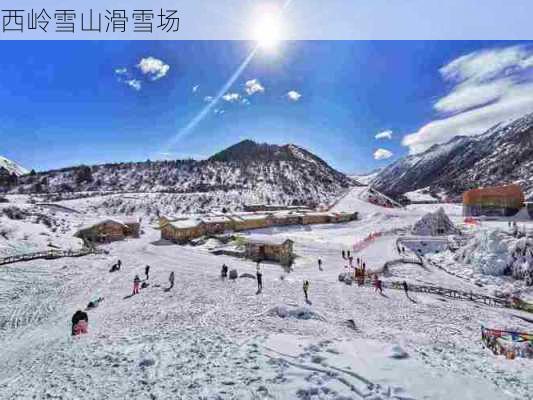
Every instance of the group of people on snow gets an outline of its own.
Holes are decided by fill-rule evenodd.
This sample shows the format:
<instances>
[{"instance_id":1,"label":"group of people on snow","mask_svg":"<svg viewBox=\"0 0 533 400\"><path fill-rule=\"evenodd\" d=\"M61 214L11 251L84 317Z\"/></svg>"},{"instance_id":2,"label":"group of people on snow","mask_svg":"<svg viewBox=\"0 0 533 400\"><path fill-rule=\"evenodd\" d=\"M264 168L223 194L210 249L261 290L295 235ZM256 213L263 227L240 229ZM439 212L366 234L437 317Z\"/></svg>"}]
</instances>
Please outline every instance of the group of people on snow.
<instances>
[{"instance_id":1,"label":"group of people on snow","mask_svg":"<svg viewBox=\"0 0 533 400\"><path fill-rule=\"evenodd\" d=\"M72 321L71 332L73 336L88 333L88 316L86 312L81 310L77 310L72 317ZM133 287L132 296L140 293L141 288L146 288L149 286L148 282L150 275L150 266L146 265L144 269L145 279L143 282L137 273L133 280ZM90 301L87 306L87 310L96 308L104 299L103 297L99 297ZM120 259L110 267L109 272L113 272L120 271L122 267L122 262ZM168 291L174 287L175 275L174 271L171 271L168 279L169 281L169 286Z\"/></svg>"}]
</instances>

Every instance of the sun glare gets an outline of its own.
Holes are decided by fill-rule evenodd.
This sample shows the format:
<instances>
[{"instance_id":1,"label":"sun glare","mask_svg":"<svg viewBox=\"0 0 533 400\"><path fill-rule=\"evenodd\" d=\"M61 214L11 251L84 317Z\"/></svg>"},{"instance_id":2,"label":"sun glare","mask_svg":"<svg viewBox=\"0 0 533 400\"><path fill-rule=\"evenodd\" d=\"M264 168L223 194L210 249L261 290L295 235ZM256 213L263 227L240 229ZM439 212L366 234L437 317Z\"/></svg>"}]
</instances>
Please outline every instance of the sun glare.
<instances>
[{"instance_id":1,"label":"sun glare","mask_svg":"<svg viewBox=\"0 0 533 400\"><path fill-rule=\"evenodd\" d=\"M270 51L274 51L277 49L282 36L281 11L277 8L263 6L258 9L255 16L252 28L253 30L253 38L257 43L260 48Z\"/></svg>"}]
</instances>

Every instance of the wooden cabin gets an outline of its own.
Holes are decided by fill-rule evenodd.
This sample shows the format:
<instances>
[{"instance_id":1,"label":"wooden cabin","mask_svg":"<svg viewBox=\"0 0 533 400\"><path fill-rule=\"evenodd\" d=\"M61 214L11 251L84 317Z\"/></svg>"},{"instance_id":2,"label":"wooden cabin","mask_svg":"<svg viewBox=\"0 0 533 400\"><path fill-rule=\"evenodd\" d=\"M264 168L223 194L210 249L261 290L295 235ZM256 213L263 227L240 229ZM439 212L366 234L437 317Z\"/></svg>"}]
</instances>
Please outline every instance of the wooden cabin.
<instances>
[{"instance_id":1,"label":"wooden cabin","mask_svg":"<svg viewBox=\"0 0 533 400\"><path fill-rule=\"evenodd\" d=\"M272 215L273 225L277 226L298 225L302 224L302 220L303 214L298 213L294 212L288 212L286 213L276 213Z\"/></svg>"},{"instance_id":2,"label":"wooden cabin","mask_svg":"<svg viewBox=\"0 0 533 400\"><path fill-rule=\"evenodd\" d=\"M140 222L136 228L135 228L117 220L107 219L102 221L81 229L77 231L74 235L87 243L107 243L120 240L123 240L127 237L138 237L140 230Z\"/></svg>"},{"instance_id":3,"label":"wooden cabin","mask_svg":"<svg viewBox=\"0 0 533 400\"><path fill-rule=\"evenodd\" d=\"M326 213L314 212L316 213L309 213L303 214L302 218L302 224L306 225L311 224L326 224L331 222L330 214Z\"/></svg>"},{"instance_id":4,"label":"wooden cabin","mask_svg":"<svg viewBox=\"0 0 533 400\"><path fill-rule=\"evenodd\" d=\"M232 215L231 218L234 223L234 230L237 231L249 230L265 228L272 225L273 217L267 218L267 215L261 214L243 214L241 215Z\"/></svg>"},{"instance_id":5,"label":"wooden cabin","mask_svg":"<svg viewBox=\"0 0 533 400\"><path fill-rule=\"evenodd\" d=\"M205 228L206 233L211 234L221 234L227 231L234 230L234 221L230 218L226 216L210 216L201 218Z\"/></svg>"},{"instance_id":6,"label":"wooden cabin","mask_svg":"<svg viewBox=\"0 0 533 400\"><path fill-rule=\"evenodd\" d=\"M474 189L468 191L463 194L463 212L464 216L511 216L516 214L524 205L524 194L518 185L512 184L512 185Z\"/></svg>"},{"instance_id":7,"label":"wooden cabin","mask_svg":"<svg viewBox=\"0 0 533 400\"><path fill-rule=\"evenodd\" d=\"M162 239L171 241L179 244L183 244L200 237L206 234L206 230L205 225L202 221L193 219L184 219L171 221L164 217L160 217L159 221Z\"/></svg>"},{"instance_id":8,"label":"wooden cabin","mask_svg":"<svg viewBox=\"0 0 533 400\"><path fill-rule=\"evenodd\" d=\"M293 246L294 242L290 239L280 240L263 240L247 239L245 243L245 257L257 261L274 261L286 266L290 265L294 259Z\"/></svg>"}]
</instances>

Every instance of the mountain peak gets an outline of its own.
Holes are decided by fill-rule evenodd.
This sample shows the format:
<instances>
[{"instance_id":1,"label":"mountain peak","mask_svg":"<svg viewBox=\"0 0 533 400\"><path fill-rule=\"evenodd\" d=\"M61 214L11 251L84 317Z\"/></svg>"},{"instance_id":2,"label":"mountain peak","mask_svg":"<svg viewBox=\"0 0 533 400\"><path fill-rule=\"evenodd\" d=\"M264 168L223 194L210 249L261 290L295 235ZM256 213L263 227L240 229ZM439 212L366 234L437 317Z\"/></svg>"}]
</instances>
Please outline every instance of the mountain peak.
<instances>
[{"instance_id":1,"label":"mountain peak","mask_svg":"<svg viewBox=\"0 0 533 400\"><path fill-rule=\"evenodd\" d=\"M0 171L3 170L10 174L14 174L17 176L21 176L29 173L29 170L10 160L2 156L0 156Z\"/></svg>"},{"instance_id":2,"label":"mountain peak","mask_svg":"<svg viewBox=\"0 0 533 400\"><path fill-rule=\"evenodd\" d=\"M297 158L293 149L298 147L297 146L291 145L282 145L263 143L258 143L250 139L246 139L231 146L215 154L208 159L211 161L219 161L223 162L240 161L270 161L293 160Z\"/></svg>"}]
</instances>

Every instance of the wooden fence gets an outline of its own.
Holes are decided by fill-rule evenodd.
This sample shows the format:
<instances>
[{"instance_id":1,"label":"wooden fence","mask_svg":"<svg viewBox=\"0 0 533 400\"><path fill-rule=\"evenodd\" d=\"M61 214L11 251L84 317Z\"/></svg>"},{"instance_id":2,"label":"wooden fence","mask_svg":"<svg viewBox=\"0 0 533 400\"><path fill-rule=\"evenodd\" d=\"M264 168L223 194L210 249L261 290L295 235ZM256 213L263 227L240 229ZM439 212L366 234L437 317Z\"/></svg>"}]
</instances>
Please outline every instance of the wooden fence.
<instances>
[{"instance_id":1,"label":"wooden fence","mask_svg":"<svg viewBox=\"0 0 533 400\"><path fill-rule=\"evenodd\" d=\"M19 254L3 258L0 258L0 265L10 264L13 263L33 260L38 259L54 259L66 257L79 257L88 255L93 254L104 254L108 253L104 250L91 248L83 248L78 250L50 250L38 252L22 254Z\"/></svg>"},{"instance_id":2,"label":"wooden fence","mask_svg":"<svg viewBox=\"0 0 533 400\"><path fill-rule=\"evenodd\" d=\"M470 301L494 307L504 307L518 309L531 312L530 305L526 303L518 304L502 298L498 298L477 293L471 291L469 292L459 290L428 285L408 284L408 291L438 295L456 300ZM382 288L387 289L404 290L403 282L397 281L382 281ZM370 277L366 278L363 285L369 287L373 287L374 283L371 277L375 274L370 274ZM357 286L357 277L353 282Z\"/></svg>"}]
</instances>

